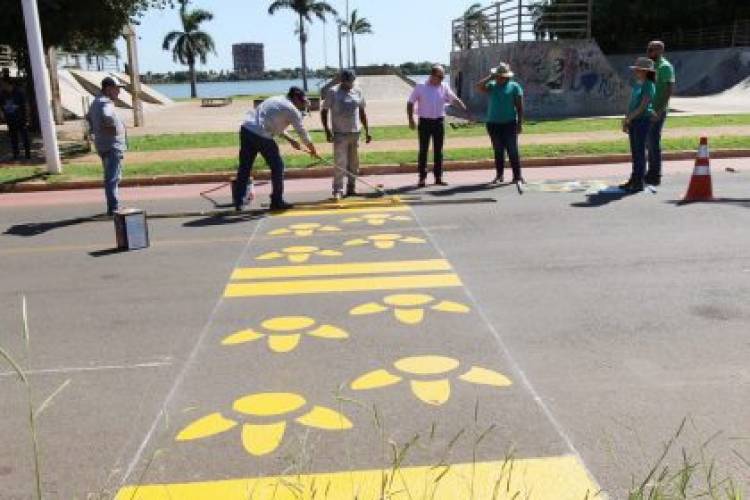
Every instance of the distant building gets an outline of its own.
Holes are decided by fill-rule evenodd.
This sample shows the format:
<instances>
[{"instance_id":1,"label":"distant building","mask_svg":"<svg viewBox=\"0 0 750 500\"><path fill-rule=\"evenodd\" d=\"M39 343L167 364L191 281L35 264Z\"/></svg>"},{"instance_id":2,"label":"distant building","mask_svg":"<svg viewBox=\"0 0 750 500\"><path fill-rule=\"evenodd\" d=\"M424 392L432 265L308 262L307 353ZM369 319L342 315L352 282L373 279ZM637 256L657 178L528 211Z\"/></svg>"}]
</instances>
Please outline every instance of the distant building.
<instances>
[{"instance_id":1,"label":"distant building","mask_svg":"<svg viewBox=\"0 0 750 500\"><path fill-rule=\"evenodd\" d=\"M233 44L232 49L234 70L241 75L253 78L259 78L263 76L264 72L264 45L261 43L240 43L238 44Z\"/></svg>"},{"instance_id":2,"label":"distant building","mask_svg":"<svg viewBox=\"0 0 750 500\"><path fill-rule=\"evenodd\" d=\"M0 45L0 69L4 69L7 68L12 76L16 73L15 63L12 52L10 46L4 45Z\"/></svg>"}]
</instances>

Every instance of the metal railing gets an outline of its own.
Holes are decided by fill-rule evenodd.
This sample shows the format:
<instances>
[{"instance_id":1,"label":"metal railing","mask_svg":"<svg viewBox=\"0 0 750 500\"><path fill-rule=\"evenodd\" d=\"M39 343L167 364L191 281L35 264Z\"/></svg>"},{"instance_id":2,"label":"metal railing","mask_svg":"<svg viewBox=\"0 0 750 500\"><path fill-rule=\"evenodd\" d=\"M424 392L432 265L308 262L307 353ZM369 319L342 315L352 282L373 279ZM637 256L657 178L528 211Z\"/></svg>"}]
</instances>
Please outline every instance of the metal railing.
<instances>
[{"instance_id":1,"label":"metal railing","mask_svg":"<svg viewBox=\"0 0 750 500\"><path fill-rule=\"evenodd\" d=\"M642 33L637 42L624 48L623 52L641 52L649 40L658 39L664 41L669 51L680 50L690 50L713 49L736 47L750 47L750 19L746 20L736 20L731 25L713 26L690 30L679 30L657 34Z\"/></svg>"},{"instance_id":2,"label":"metal railing","mask_svg":"<svg viewBox=\"0 0 750 500\"><path fill-rule=\"evenodd\" d=\"M541 40L554 40L562 38L591 38L591 24L593 0L501 0L489 6L458 18L452 22L452 41L453 51L463 50L490 45L522 41Z\"/></svg>"},{"instance_id":3,"label":"metal railing","mask_svg":"<svg viewBox=\"0 0 750 500\"><path fill-rule=\"evenodd\" d=\"M67 52L58 52L58 67L76 69L87 71L110 71L119 72L121 68L119 54L115 53L101 54L69 53Z\"/></svg>"}]
</instances>

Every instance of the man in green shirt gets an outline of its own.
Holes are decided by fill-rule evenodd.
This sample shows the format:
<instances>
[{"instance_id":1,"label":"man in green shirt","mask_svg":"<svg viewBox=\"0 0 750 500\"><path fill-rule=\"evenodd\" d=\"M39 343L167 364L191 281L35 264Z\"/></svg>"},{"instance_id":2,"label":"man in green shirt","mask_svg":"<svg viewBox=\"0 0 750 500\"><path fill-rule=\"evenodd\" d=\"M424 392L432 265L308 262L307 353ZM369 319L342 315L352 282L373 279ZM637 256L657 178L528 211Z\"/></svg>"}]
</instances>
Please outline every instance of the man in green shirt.
<instances>
[{"instance_id":1,"label":"man in green shirt","mask_svg":"<svg viewBox=\"0 0 750 500\"><path fill-rule=\"evenodd\" d=\"M500 63L497 67L492 69L490 75L478 82L476 87L479 92L487 94L489 99L486 121L487 130L491 140L494 152L496 171L496 177L492 184L503 183L505 155L506 149L513 171L513 183L524 183L521 171L518 143L518 135L522 133L524 109L523 104L523 89L516 81L512 80L514 74L507 63Z\"/></svg>"},{"instance_id":2,"label":"man in green shirt","mask_svg":"<svg viewBox=\"0 0 750 500\"><path fill-rule=\"evenodd\" d=\"M654 112L647 142L648 152L648 169L645 179L647 184L658 186L661 180L662 170L661 139L662 131L668 112L670 98L673 94L676 80L674 68L664 56L665 46L662 41L653 41L648 44L647 55L655 63L656 75L656 94L653 102Z\"/></svg>"}]
</instances>

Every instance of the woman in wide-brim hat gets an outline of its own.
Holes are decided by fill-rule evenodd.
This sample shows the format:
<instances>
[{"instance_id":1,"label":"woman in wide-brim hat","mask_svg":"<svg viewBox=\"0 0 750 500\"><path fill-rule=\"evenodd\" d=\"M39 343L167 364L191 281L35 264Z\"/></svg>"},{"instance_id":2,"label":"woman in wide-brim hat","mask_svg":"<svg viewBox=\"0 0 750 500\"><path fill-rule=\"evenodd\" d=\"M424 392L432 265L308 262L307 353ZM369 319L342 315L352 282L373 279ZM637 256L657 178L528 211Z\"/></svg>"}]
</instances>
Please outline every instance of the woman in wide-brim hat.
<instances>
[{"instance_id":1,"label":"woman in wide-brim hat","mask_svg":"<svg viewBox=\"0 0 750 500\"><path fill-rule=\"evenodd\" d=\"M520 84L512 79L514 75L508 63L502 62L496 67L491 69L490 74L479 82L476 87L478 91L488 95L488 105L486 121L486 126L493 147L496 170L496 176L492 184L499 184L504 182L504 164L506 150L512 167L514 183L525 183L522 176L518 140L518 135L522 133L524 113L523 90Z\"/></svg>"},{"instance_id":2,"label":"woman in wide-brim hat","mask_svg":"<svg viewBox=\"0 0 750 500\"><path fill-rule=\"evenodd\" d=\"M653 102L656 91L655 81L656 75L654 62L646 57L639 57L631 68L634 73L635 80L632 91L627 113L622 123L622 128L629 136L633 167L630 179L620 187L632 193L644 190L644 179L646 171L646 155L647 139L651 123L651 119L654 113Z\"/></svg>"}]
</instances>

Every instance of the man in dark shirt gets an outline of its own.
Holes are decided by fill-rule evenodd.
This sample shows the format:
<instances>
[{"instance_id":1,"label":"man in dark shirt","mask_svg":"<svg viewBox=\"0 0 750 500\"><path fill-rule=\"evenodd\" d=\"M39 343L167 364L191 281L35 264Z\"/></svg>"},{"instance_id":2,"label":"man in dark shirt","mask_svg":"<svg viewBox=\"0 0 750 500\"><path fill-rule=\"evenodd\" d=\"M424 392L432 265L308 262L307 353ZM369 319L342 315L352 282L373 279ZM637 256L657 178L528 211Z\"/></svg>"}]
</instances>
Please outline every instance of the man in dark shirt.
<instances>
[{"instance_id":1,"label":"man in dark shirt","mask_svg":"<svg viewBox=\"0 0 750 500\"><path fill-rule=\"evenodd\" d=\"M25 158L30 160L30 140L27 126L28 120L27 106L25 97L21 89L9 79L3 79L0 83L0 110L8 127L9 136L14 160L19 160L19 142L22 141L24 146Z\"/></svg>"}]
</instances>

